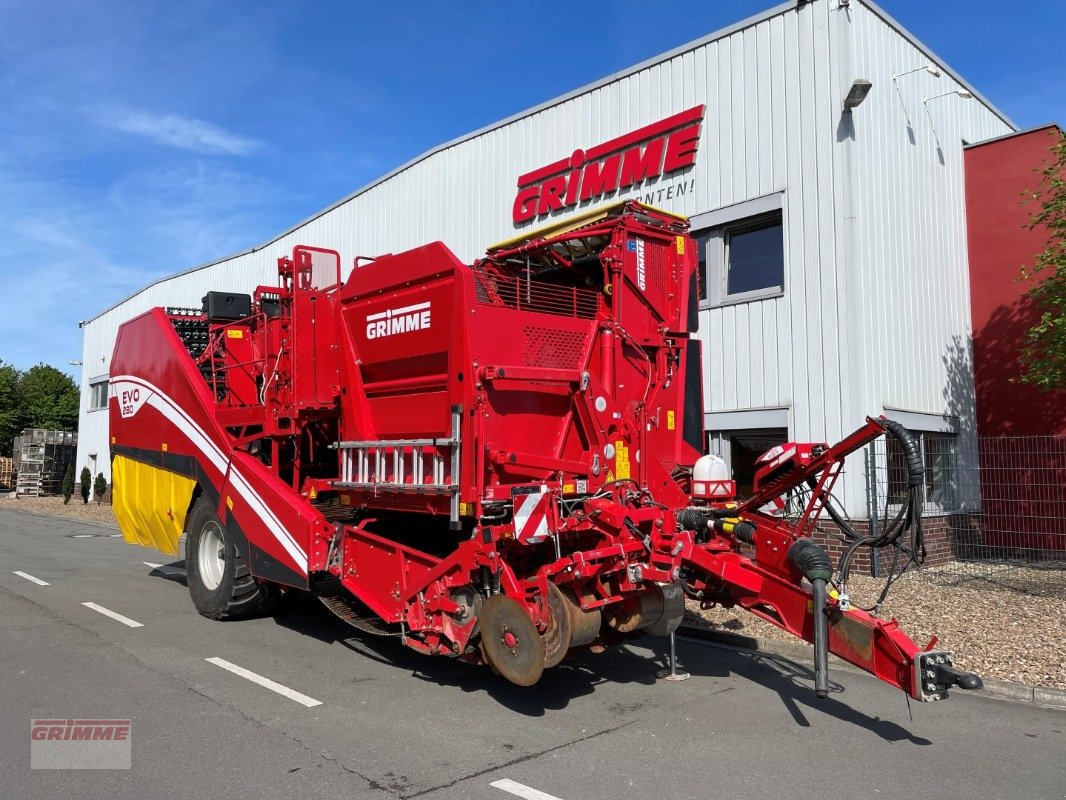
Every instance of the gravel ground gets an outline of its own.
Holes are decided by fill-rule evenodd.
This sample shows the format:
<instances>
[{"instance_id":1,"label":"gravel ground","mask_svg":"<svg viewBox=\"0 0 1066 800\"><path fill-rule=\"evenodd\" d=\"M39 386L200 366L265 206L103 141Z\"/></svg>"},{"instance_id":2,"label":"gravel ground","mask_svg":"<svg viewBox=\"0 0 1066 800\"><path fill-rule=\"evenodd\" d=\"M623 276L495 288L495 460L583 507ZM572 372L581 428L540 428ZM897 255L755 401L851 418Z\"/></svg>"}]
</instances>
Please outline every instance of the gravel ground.
<instances>
[{"instance_id":1,"label":"gravel ground","mask_svg":"<svg viewBox=\"0 0 1066 800\"><path fill-rule=\"evenodd\" d=\"M65 506L61 496L40 497L16 497L12 494L0 496L0 508L4 508L63 516L85 521L117 525L112 507L106 502L98 505L93 498L88 505L83 503L80 494L76 494Z\"/></svg>"},{"instance_id":2,"label":"gravel ground","mask_svg":"<svg viewBox=\"0 0 1066 800\"><path fill-rule=\"evenodd\" d=\"M933 634L939 636L937 647L954 651L957 665L980 676L1066 690L1066 569L1045 569L999 564L950 564L906 573L892 588L880 613L884 619L895 617L911 638L923 647ZM745 611L716 608L701 611L696 603L689 602L685 622L692 625L773 639L795 641L789 634ZM872 606L883 585L883 580L866 577L853 577L848 584L854 604Z\"/></svg>"},{"instance_id":3,"label":"gravel ground","mask_svg":"<svg viewBox=\"0 0 1066 800\"><path fill-rule=\"evenodd\" d=\"M938 647L955 651L957 665L983 676L1066 690L1066 563L1043 569L1002 564L952 564L909 572L892 587L881 614L884 618L896 617L907 633L922 646L935 634L941 638ZM786 641L796 641L790 635L744 611L720 609L701 610L690 601L685 620L687 624ZM95 523L116 524L111 505L83 504L78 495L66 506L60 497L28 498L0 497L0 507L66 516ZM884 583L879 579L853 576L850 587L853 603L871 605Z\"/></svg>"}]
</instances>

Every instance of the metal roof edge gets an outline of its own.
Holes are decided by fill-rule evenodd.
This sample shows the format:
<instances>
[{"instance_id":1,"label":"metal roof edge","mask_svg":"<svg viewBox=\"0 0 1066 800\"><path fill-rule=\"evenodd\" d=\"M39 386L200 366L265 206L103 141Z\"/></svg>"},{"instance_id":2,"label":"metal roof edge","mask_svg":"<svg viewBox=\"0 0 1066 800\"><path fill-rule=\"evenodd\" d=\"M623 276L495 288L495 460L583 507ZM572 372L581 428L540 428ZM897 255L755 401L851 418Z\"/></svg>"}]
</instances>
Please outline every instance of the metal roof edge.
<instances>
[{"instance_id":1,"label":"metal roof edge","mask_svg":"<svg viewBox=\"0 0 1066 800\"><path fill-rule=\"evenodd\" d=\"M971 84L939 57L928 47L873 0L857 0L913 45L939 66L957 82L968 90L982 103L1005 123L1017 132L1019 127L1005 114L1001 111Z\"/></svg>"},{"instance_id":2,"label":"metal roof edge","mask_svg":"<svg viewBox=\"0 0 1066 800\"><path fill-rule=\"evenodd\" d=\"M1037 132L1043 130L1056 129L1062 132L1063 128L1056 123L1051 122L1016 131L965 145L963 149L967 150L1007 139Z\"/></svg>"},{"instance_id":3,"label":"metal roof edge","mask_svg":"<svg viewBox=\"0 0 1066 800\"><path fill-rule=\"evenodd\" d=\"M158 278L91 317L84 324L88 325L118 307L158 284L262 250L319 218L434 155L494 130L561 104L633 74L778 15L794 9L803 4L806 0L787 0L768 9L620 71L616 72L566 93L446 142L422 153L264 242L248 249Z\"/></svg>"}]
</instances>

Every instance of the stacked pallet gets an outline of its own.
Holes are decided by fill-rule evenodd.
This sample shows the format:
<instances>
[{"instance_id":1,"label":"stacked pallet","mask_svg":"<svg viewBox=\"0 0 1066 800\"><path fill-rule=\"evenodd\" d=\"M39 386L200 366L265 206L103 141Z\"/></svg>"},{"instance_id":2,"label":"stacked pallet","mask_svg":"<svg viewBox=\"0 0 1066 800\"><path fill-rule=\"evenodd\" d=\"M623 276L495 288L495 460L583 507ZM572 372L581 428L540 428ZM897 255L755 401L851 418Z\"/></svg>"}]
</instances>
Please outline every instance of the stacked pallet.
<instances>
[{"instance_id":1,"label":"stacked pallet","mask_svg":"<svg viewBox=\"0 0 1066 800\"><path fill-rule=\"evenodd\" d=\"M27 429L19 436L15 437L13 452L13 469L16 474L16 491L19 496L40 496L61 493L63 476L68 465L73 464L76 456L77 434L73 432L41 429Z\"/></svg>"},{"instance_id":2,"label":"stacked pallet","mask_svg":"<svg viewBox=\"0 0 1066 800\"><path fill-rule=\"evenodd\" d=\"M8 457L0 457L0 491L9 490L13 488L13 459Z\"/></svg>"}]
</instances>

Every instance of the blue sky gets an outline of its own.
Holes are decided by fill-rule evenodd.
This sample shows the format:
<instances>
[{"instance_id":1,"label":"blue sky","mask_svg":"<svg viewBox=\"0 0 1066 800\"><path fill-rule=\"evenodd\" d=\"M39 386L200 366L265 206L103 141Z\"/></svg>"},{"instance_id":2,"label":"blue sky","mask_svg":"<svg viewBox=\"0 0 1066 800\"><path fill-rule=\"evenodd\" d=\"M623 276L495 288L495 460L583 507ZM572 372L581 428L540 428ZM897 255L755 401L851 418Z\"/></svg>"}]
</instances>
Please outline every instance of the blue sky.
<instances>
[{"instance_id":1,"label":"blue sky","mask_svg":"<svg viewBox=\"0 0 1066 800\"><path fill-rule=\"evenodd\" d=\"M0 0L0 269L6 301L0 317L0 359L24 368L43 360L79 375L67 362L82 355L77 320L88 318L156 278L255 245L427 149L768 8L774 0L719 2L499 3L204 2ZM1006 4L989 0L883 0L882 5L1023 128L1051 121L1066 122L1066 58L1060 34L1066 29L1066 3L1056 0Z\"/></svg>"}]
</instances>

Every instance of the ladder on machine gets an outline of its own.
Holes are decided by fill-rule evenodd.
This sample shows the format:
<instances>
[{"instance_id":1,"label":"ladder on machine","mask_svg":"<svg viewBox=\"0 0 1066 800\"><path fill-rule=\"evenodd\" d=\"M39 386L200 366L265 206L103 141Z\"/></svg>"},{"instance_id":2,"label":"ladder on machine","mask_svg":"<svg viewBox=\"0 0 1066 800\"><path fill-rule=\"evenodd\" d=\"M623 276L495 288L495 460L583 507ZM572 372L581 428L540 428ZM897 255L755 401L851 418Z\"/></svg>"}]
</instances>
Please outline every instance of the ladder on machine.
<instances>
[{"instance_id":1,"label":"ladder on machine","mask_svg":"<svg viewBox=\"0 0 1066 800\"><path fill-rule=\"evenodd\" d=\"M459 481L462 407L457 405L451 408L451 436L447 438L421 438L359 441L341 441L331 446L340 452L340 479L332 483L335 488L422 494L450 495L450 520L454 528L459 525Z\"/></svg>"}]
</instances>

